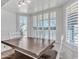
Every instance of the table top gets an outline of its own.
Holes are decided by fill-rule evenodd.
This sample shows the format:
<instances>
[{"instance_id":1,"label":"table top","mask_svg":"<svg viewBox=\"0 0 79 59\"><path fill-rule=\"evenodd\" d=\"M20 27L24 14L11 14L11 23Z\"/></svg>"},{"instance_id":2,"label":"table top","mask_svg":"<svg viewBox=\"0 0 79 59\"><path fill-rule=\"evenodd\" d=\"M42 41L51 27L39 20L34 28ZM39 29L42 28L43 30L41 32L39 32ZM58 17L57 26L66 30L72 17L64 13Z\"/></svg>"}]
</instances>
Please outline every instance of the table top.
<instances>
[{"instance_id":1,"label":"table top","mask_svg":"<svg viewBox=\"0 0 79 59\"><path fill-rule=\"evenodd\" d=\"M25 37L23 38L18 38L7 40L2 41L2 43L3 43L12 47L26 53L36 58L38 57L40 53L41 53L52 45L54 42L53 40L39 39L32 38L26 37L28 38Z\"/></svg>"}]
</instances>

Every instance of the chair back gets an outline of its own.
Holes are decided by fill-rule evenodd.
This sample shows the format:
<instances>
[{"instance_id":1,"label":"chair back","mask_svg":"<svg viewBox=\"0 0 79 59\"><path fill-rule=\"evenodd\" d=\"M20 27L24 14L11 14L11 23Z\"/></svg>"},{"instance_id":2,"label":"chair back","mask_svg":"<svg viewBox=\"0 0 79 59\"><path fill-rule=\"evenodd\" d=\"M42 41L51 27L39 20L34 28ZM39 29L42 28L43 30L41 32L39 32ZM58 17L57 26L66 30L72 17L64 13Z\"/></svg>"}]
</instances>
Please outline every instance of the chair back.
<instances>
[{"instance_id":1,"label":"chair back","mask_svg":"<svg viewBox=\"0 0 79 59\"><path fill-rule=\"evenodd\" d=\"M20 32L10 32L9 35L9 39L11 39L21 37L21 36Z\"/></svg>"},{"instance_id":2,"label":"chair back","mask_svg":"<svg viewBox=\"0 0 79 59\"><path fill-rule=\"evenodd\" d=\"M64 35L62 35L61 38L60 46L59 49L56 59L59 59L60 57L61 52L63 45Z\"/></svg>"}]
</instances>

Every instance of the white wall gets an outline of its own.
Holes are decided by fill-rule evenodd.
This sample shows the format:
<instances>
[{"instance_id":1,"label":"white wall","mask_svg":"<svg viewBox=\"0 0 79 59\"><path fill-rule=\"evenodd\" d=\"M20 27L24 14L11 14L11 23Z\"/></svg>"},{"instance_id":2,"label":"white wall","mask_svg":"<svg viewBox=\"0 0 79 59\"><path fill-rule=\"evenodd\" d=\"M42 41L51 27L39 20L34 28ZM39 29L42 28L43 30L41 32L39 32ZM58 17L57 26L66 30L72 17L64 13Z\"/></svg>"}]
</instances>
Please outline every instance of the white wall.
<instances>
[{"instance_id":1,"label":"white wall","mask_svg":"<svg viewBox=\"0 0 79 59\"><path fill-rule=\"evenodd\" d=\"M63 14L62 10L63 12L63 7L61 6L57 8L56 11L56 18L57 16L56 21L56 40L59 44L60 43L61 37L63 34Z\"/></svg>"},{"instance_id":2,"label":"white wall","mask_svg":"<svg viewBox=\"0 0 79 59\"><path fill-rule=\"evenodd\" d=\"M16 13L14 13L7 11L3 9L1 9L1 40L4 40L9 38L9 32L15 32L16 30Z\"/></svg>"}]
</instances>

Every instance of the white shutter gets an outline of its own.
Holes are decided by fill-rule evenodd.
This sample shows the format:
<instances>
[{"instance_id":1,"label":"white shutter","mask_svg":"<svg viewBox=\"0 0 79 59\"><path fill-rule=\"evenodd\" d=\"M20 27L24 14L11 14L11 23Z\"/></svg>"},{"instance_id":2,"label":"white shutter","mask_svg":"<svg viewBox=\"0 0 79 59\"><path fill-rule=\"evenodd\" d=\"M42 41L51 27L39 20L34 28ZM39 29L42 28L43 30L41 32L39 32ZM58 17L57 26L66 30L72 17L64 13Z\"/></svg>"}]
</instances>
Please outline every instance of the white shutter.
<instances>
[{"instance_id":1,"label":"white shutter","mask_svg":"<svg viewBox=\"0 0 79 59\"><path fill-rule=\"evenodd\" d=\"M75 46L77 46L78 42L78 2L76 2L72 4L66 8L66 12L67 24L67 41L71 44Z\"/></svg>"}]
</instances>

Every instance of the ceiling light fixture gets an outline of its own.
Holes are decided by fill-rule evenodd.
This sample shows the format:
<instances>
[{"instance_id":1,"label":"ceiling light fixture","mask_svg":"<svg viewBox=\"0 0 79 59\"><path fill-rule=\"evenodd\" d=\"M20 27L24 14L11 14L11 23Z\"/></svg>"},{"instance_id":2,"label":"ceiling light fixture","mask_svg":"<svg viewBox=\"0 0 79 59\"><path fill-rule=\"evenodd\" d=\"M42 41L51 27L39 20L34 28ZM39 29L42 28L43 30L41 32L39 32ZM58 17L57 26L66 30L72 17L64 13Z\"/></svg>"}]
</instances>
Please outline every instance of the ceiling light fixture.
<instances>
[{"instance_id":1,"label":"ceiling light fixture","mask_svg":"<svg viewBox=\"0 0 79 59\"><path fill-rule=\"evenodd\" d=\"M31 2L31 0L17 0L19 8L20 7L23 5L30 4Z\"/></svg>"},{"instance_id":2,"label":"ceiling light fixture","mask_svg":"<svg viewBox=\"0 0 79 59\"><path fill-rule=\"evenodd\" d=\"M31 0L27 0L27 3L31 3Z\"/></svg>"},{"instance_id":3,"label":"ceiling light fixture","mask_svg":"<svg viewBox=\"0 0 79 59\"><path fill-rule=\"evenodd\" d=\"M18 7L21 7L21 5L18 5Z\"/></svg>"},{"instance_id":4,"label":"ceiling light fixture","mask_svg":"<svg viewBox=\"0 0 79 59\"><path fill-rule=\"evenodd\" d=\"M18 1L18 6L21 7L21 3L19 2Z\"/></svg>"},{"instance_id":5,"label":"ceiling light fixture","mask_svg":"<svg viewBox=\"0 0 79 59\"><path fill-rule=\"evenodd\" d=\"M26 5L23 1L22 5Z\"/></svg>"}]
</instances>

